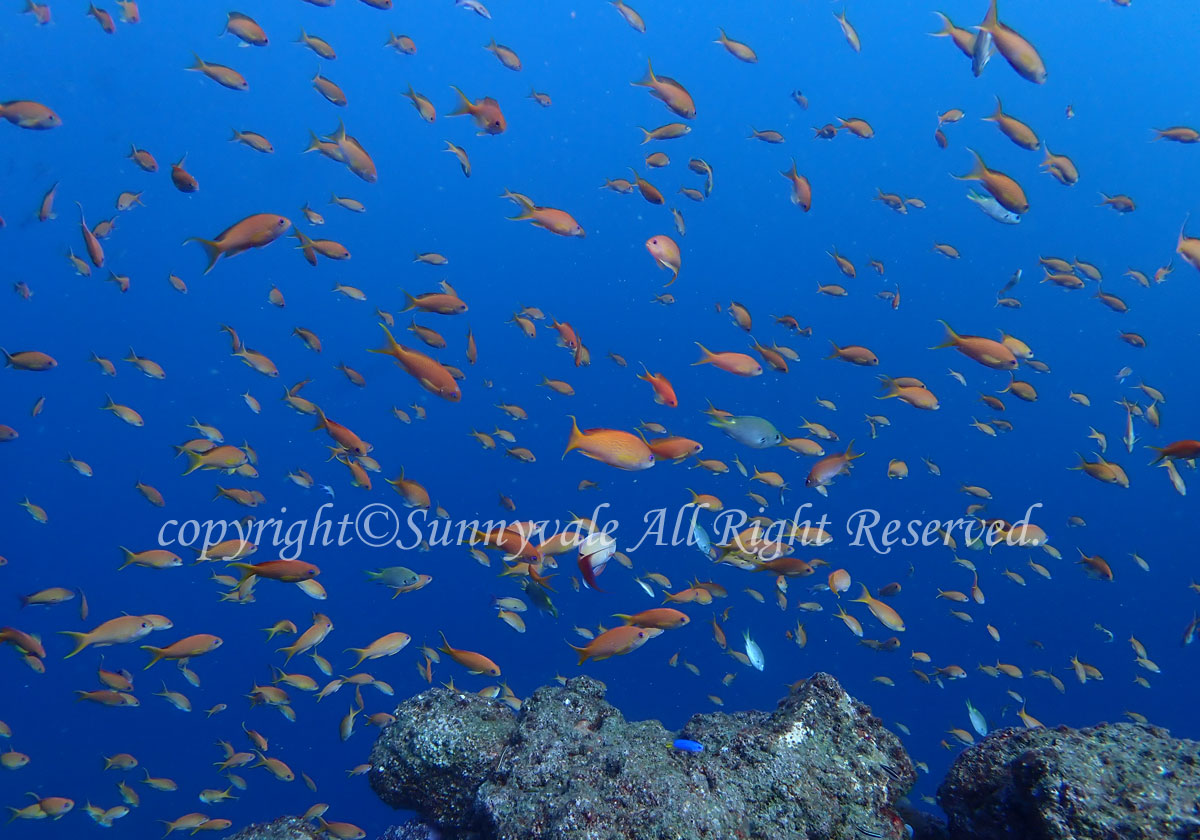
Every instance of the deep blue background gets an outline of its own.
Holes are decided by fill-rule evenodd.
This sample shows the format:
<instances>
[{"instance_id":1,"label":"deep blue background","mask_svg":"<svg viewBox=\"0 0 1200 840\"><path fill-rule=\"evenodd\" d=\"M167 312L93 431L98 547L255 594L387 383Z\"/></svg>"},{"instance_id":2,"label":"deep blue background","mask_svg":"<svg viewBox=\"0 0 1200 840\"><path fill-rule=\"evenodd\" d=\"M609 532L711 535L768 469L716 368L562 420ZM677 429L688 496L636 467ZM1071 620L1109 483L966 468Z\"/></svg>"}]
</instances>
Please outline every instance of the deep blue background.
<instances>
[{"instance_id":1,"label":"deep blue background","mask_svg":"<svg viewBox=\"0 0 1200 840\"><path fill-rule=\"evenodd\" d=\"M837 521L866 505L891 518L954 518L969 501L958 484L984 484L995 496L986 514L1016 519L1033 502L1063 561L1035 552L1054 580L1033 575L1025 551L968 552L988 598L968 626L949 616L936 588L968 589L971 578L942 547L877 556L839 541L815 554L874 587L900 579L905 648L891 655L867 651L833 617L833 597L791 580L790 600L822 600L823 614L780 613L767 578L709 565L691 548L648 549L634 554L635 572L662 571L678 586L709 575L730 588L730 641L749 628L767 656L761 675L721 655L709 636L710 608L689 608L694 622L629 657L589 666L629 718L656 717L675 728L719 694L728 710L770 706L791 681L827 669L884 718L909 725L908 750L932 769L915 793L930 794L953 754L938 748L946 728L965 727L968 696L996 726L1017 724L1011 688L1045 724L1083 725L1137 711L1185 736L1197 731L1179 699L1192 665L1178 639L1193 613L1190 499L1177 497L1142 449L1122 451L1123 411L1112 404L1142 378L1167 393L1162 432L1137 425L1149 444L1194 436L1194 271L1178 258L1170 281L1147 291L1119 274L1166 264L1193 198L1197 149L1152 140L1151 127L1197 123L1187 78L1196 13L1188 4L1002 4L1001 16L1040 47L1050 73L1044 87L1021 80L998 55L980 80L919 3L851 5L863 53L846 46L827 3L637 3L649 31L634 33L607 3L493 2L491 22L446 3L402 2L386 13L346 0L327 10L292 1L240 5L270 33L268 48L239 48L216 7L146 3L142 23L106 37L78 3L54 2L54 25L38 28L13 5L0 27L2 95L49 103L66 123L51 133L1 126L4 279L29 283L31 301L7 293L0 304L0 345L51 352L61 364L53 373L0 372L0 419L22 435L0 449L1 622L43 635L50 652L44 677L5 654L0 714L33 764L0 777L0 802L16 805L27 790L115 806L117 773L100 773L100 756L126 750L182 787L169 795L138 786L144 804L120 826L137 832L195 809L244 823L332 802L331 815L376 831L396 819L347 769L367 759L370 731L337 741L349 690L317 705L296 691L297 724L242 699L281 659L258 630L286 617L305 627L313 607L329 612L337 628L321 652L347 669L345 648L403 629L415 644L368 669L405 696L420 690L417 647L445 630L456 645L488 652L519 696L575 668L572 629L655 605L617 565L601 579L609 593L576 593L558 577L560 620L528 612L529 632L517 636L493 617L489 597L517 591L458 547L405 555L360 547L308 552L331 596L323 605L286 586L262 582L252 606L220 604L207 567L116 572L120 545L150 548L163 518L237 517L246 512L210 498L215 483L261 489L265 515L304 516L327 498L283 481L298 466L336 488L338 513L397 498L378 475L371 493L349 487L344 468L324 461L326 439L277 400L283 386L311 376L306 395L371 442L388 478L403 467L457 518L499 517L498 492L514 498L519 517L556 518L609 500L633 543L645 509L686 502L688 485L740 507L748 483L667 464L630 475L561 452L573 412L584 426L628 427L651 418L704 442L707 455L781 471L793 486L777 516L808 500ZM177 626L150 641L215 631L226 645L193 665L204 685L193 690L168 663L138 677L139 710L75 705L72 690L92 688L100 651L61 661L69 646L54 631L83 628L74 605L18 611L16 595L55 584L83 588L92 606L87 628L124 611L167 613ZM437 400L377 355L376 305L394 311L446 276L472 307L464 317L422 317L451 342L441 359L462 366L468 323L481 347L458 406ZM791 434L802 416L828 424L868 453L824 500L802 487L810 462L787 453L745 451L704 424L705 398L730 411L766 415ZM1054 372L1028 375L1042 393L1036 406L1007 399L1015 432L990 440L966 425L1008 380L935 345L940 317L976 335L1006 330L1027 340ZM220 265L207 277L193 235L210 237L251 212L285 213L310 233L345 242L354 259L308 268L287 240ZM650 302L664 282L641 243L673 228L667 209L596 188L654 150L671 155L671 167L648 174L688 219L674 307ZM250 789L237 803L201 807L194 794L220 783L218 737L246 748L240 720L270 736L272 753L318 781L318 795L249 770ZM747 338L713 307L735 298L752 310L756 338L786 342L803 356L788 375L741 380L693 363L698 339L714 350L744 350ZM262 478L254 482L181 473L168 445L188 439L193 415L258 448ZM110 215L120 190L146 191L104 246L112 268L133 278L130 292L73 274L62 253L82 250L73 200L83 202L90 224ZM997 226L963 199L970 146L1024 185L1033 208L1018 227ZM675 118L639 87L647 59L689 88L699 109L690 137L639 147L640 131ZM1117 316L1088 296L1037 284L1039 253L1093 261L1132 311ZM1020 150L986 122L996 97L1082 172L1071 189L1037 171L1043 153ZM304 149L308 129L332 133L340 117L376 159L381 177L373 186ZM589 234L577 241L505 221L504 187L573 213ZM532 343L505 321L523 303L573 324L595 363L578 371L543 326ZM1133 480L1126 491L1068 472L1094 424ZM937 414L874 401L876 372L922 377L942 399ZM510 126L502 137L476 137L470 120L444 116L457 103L449 85L500 100ZM361 570L400 562L435 577L428 589L391 601ZM539 456L532 466L481 449L467 435L501 424ZM966 668L970 678L938 689L908 675L911 650ZM223 322L279 364L281 379L269 382L228 354ZM129 346L166 366L167 381L151 381L120 361L115 381L100 376L88 352L118 360ZM193 51L245 73L250 92L229 92L187 68ZM878 372L822 360L830 341L868 344L883 360ZM674 381L681 407L663 410L633 375L641 359ZM877 137L813 141L810 127L851 115L871 121ZM685 169L688 156L702 156L717 170L713 197L698 206L674 192L702 181ZM841 281L825 250L835 247L860 267L845 300L816 295L817 284ZM225 701L231 709L212 719L178 713L152 694L164 679L201 709ZM800 213L778 173L794 158L813 184L813 211ZM746 66L712 43L718 26L757 49L760 63ZM1113 564L1115 583L1092 582L1074 564L1078 547ZM876 188L922 198L929 208L899 216L873 200ZM318 67L348 93L348 108L330 106L309 85ZM227 141L231 127L263 132L277 149L268 157ZM146 416L141 430L99 412L106 392ZM994 292L1020 267L1022 310L995 309ZM437 123L424 124L401 94L410 83L437 104ZM512 74L481 48L492 37L518 51L525 69ZM945 151L932 142L937 112L965 108ZM302 26L338 49L332 63L291 42ZM201 191L180 195L166 173L183 153ZM1024 668L1026 680L992 680L974 668L998 659ZM1097 206L1099 192L1132 194L1139 210L1127 217ZM1069 672L1072 654L1102 669L1106 681L1079 686ZM43 191L60 179L57 221L32 219ZM768 317L789 312L814 328L813 339L790 337ZM161 171L149 176L126 159L131 142L154 153ZM983 17L980 4L955 2L941 8L963 27ZM1126 637L1143 641L1163 677L1136 668ZM141 669L143 652L111 647L104 665ZM326 347L318 357L289 335L296 325L316 330ZM166 511L150 507L132 488L140 478L166 494ZM473 690L488 684L444 663L434 675ZM389 410L419 401L430 419L401 426ZM384 48L389 28L417 40L412 58ZM325 204L331 190L366 202L365 216ZM444 140L467 147L475 172L464 180ZM786 146L748 141L749 126L782 130ZM515 424L491 406L501 400L526 406L531 419ZM883 477L889 458L907 459L913 475L901 483ZM572 399L536 387L543 374L575 385ZM1150 347L1137 352L1115 338L1119 327L1144 333ZM864 411L892 418L877 440L867 440ZM1050 667L1068 683L1065 696L1028 673ZM16 505L26 494L50 513L42 527ZM58 462L68 451L96 469L89 481ZM411 263L415 250L447 254L445 270ZM804 652L783 637L800 616L810 637ZM331 368L343 360L368 378L361 391ZM873 295L899 282L904 296L898 313ZM363 288L366 304L330 293L335 281ZM934 241L954 243L964 257L954 263L930 251ZM300 220L307 200L328 220L315 230ZM525 98L532 86L554 97L548 110ZM855 604L869 637L889 636ZM676 650L702 673L665 666ZM266 303L272 283L287 296L283 311ZM368 714L393 703L367 688ZM255 417L239 396L249 389L264 405ZM172 271L191 287L183 297L166 284ZM865 266L872 256L888 266L884 282ZM1021 570L1030 585L1019 589L1000 572ZM812 103L804 113L788 97L798 87ZM1090 394L1091 409L1067 401L1070 390ZM948 365L969 377L966 390L945 375ZM599 480L600 492L576 493L580 479ZM749 585L769 596L761 606L740 591ZM612 349L632 363L620 370L604 357ZM1084 515L1087 529L1067 530L1067 515ZM1134 550L1152 564L1147 575L1127 557ZM922 455L941 465L940 479L925 473ZM814 396L836 401L835 415L813 405ZM1159 684L1149 692L1131 682L1140 673Z\"/></svg>"}]
</instances>

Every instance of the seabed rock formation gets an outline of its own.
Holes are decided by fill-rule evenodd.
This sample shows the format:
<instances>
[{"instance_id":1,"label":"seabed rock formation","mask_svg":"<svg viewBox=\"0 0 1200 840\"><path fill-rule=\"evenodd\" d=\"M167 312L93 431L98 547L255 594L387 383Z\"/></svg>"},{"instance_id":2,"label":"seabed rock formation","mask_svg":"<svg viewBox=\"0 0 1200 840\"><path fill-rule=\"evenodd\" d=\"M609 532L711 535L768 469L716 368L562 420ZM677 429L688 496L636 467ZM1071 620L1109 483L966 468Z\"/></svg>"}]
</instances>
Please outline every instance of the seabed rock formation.
<instances>
[{"instance_id":1,"label":"seabed rock formation","mask_svg":"<svg viewBox=\"0 0 1200 840\"><path fill-rule=\"evenodd\" d=\"M938 791L939 803L948 815L948 836L957 840L1197 840L1200 836L1200 742L1172 738L1166 730L1145 724L1119 723L1080 729L1008 729L997 732L960 754Z\"/></svg>"},{"instance_id":2,"label":"seabed rock formation","mask_svg":"<svg viewBox=\"0 0 1200 840\"><path fill-rule=\"evenodd\" d=\"M820 673L797 685L774 711L695 715L677 736L653 721L629 722L605 700L602 684L585 676L536 691L517 716L499 701L437 688L403 702L396 711L397 721L383 730L372 751L371 786L387 804L417 812L421 820L393 828L379 840L857 840L880 837L895 840L908 836L907 822L918 840L1200 840L1200 742L1172 738L1164 729L1144 724L1105 724L1084 729L1003 729L961 752L937 793L949 823L913 810L902 797L915 780L914 768L897 739L828 675ZM295 818L283 818L239 832L230 840L320 840L321 831ZM704 751L690 754L670 747L676 736L704 744Z\"/></svg>"},{"instance_id":3,"label":"seabed rock formation","mask_svg":"<svg viewBox=\"0 0 1200 840\"><path fill-rule=\"evenodd\" d=\"M500 702L457 691L436 688L401 703L394 722L383 730L372 752L370 782L379 796L393 807L414 810L446 840L715 840L861 840L865 837L899 840L908 834L894 805L916 780L912 763L895 736L826 674L817 674L797 686L772 712L713 713L694 716L678 734L667 731L656 721L629 722L605 700L602 684L585 676L536 691L517 716ZM671 748L676 736L704 744L704 751L694 754Z\"/></svg>"},{"instance_id":4,"label":"seabed rock formation","mask_svg":"<svg viewBox=\"0 0 1200 840\"><path fill-rule=\"evenodd\" d=\"M314 825L304 822L296 817L282 817L271 822L252 825L230 836L227 840L323 840L323 833Z\"/></svg>"}]
</instances>

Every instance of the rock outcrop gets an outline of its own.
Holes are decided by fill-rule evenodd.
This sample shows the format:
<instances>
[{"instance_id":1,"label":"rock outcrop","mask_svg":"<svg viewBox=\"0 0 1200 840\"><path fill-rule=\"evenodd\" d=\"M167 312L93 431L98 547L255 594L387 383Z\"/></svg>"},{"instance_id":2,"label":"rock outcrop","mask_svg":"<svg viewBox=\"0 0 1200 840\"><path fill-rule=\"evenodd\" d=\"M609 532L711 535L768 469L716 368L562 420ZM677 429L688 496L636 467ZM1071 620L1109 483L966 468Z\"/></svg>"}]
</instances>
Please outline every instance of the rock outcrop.
<instances>
[{"instance_id":1,"label":"rock outcrop","mask_svg":"<svg viewBox=\"0 0 1200 840\"><path fill-rule=\"evenodd\" d=\"M227 840L322 840L324 834L317 827L296 817L281 817L271 822L252 825L230 836Z\"/></svg>"},{"instance_id":2,"label":"rock outcrop","mask_svg":"<svg viewBox=\"0 0 1200 840\"><path fill-rule=\"evenodd\" d=\"M956 840L1149 840L1200 838L1200 743L1173 738L1161 727L1121 722L1076 730L1068 727L1000 730L960 754L938 791L938 801L947 814L949 835Z\"/></svg>"},{"instance_id":3,"label":"rock outcrop","mask_svg":"<svg viewBox=\"0 0 1200 840\"><path fill-rule=\"evenodd\" d=\"M694 716L679 734L666 731L657 721L628 722L604 697L603 685L585 676L570 680L565 686L541 688L526 702L519 717L498 701L436 688L400 704L394 722L383 730L372 752L370 782L380 797L393 806L416 811L448 840L646 840L761 838L767 840L860 840L867 836L900 840L908 835L894 804L915 782L915 770L897 738L825 673L800 683L772 712L713 713ZM676 737L698 742L704 751L689 752L673 748Z\"/></svg>"}]
</instances>

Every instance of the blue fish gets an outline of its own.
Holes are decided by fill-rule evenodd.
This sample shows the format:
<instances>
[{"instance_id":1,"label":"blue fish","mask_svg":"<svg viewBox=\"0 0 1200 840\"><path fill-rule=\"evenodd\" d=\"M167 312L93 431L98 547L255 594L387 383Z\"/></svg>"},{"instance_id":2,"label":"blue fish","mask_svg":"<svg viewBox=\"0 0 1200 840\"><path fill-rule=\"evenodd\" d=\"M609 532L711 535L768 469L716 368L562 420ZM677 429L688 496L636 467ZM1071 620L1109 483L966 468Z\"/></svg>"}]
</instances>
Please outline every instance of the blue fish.
<instances>
[{"instance_id":1,"label":"blue fish","mask_svg":"<svg viewBox=\"0 0 1200 840\"><path fill-rule=\"evenodd\" d=\"M693 753L697 753L701 752L705 749L704 745L696 741L687 739L676 739L673 743L674 748L681 751Z\"/></svg>"},{"instance_id":2,"label":"blue fish","mask_svg":"<svg viewBox=\"0 0 1200 840\"><path fill-rule=\"evenodd\" d=\"M698 523L693 522L690 535L690 539L703 554L712 559L716 553L712 544L711 539L704 527Z\"/></svg>"}]
</instances>

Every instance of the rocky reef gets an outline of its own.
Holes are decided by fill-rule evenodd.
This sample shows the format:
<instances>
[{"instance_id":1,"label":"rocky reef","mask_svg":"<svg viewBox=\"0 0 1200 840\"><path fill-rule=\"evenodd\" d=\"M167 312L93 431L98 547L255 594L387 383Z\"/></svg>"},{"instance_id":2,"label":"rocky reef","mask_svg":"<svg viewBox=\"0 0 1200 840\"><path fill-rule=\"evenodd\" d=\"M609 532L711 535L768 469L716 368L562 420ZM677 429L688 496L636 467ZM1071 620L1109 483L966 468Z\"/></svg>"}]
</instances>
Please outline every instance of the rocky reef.
<instances>
[{"instance_id":1,"label":"rocky reef","mask_svg":"<svg viewBox=\"0 0 1200 840\"><path fill-rule=\"evenodd\" d=\"M628 722L605 698L602 684L585 676L571 680L564 686L538 689L516 716L500 702L446 689L432 689L399 705L395 721L381 732L372 752L370 781L377 794L391 806L415 811L446 840L737 840L861 840L865 837L901 840L908 832L894 805L916 780L913 766L897 738L825 673L797 685L773 712L712 713L694 716L678 734L667 731L656 721ZM672 748L677 737L704 745L699 753Z\"/></svg>"},{"instance_id":2,"label":"rocky reef","mask_svg":"<svg viewBox=\"0 0 1200 840\"><path fill-rule=\"evenodd\" d=\"M1118 723L1080 729L1008 729L997 732L960 754L938 791L938 801L948 815L948 835L955 840L1149 840L1200 838L1200 743L1171 737L1166 730L1146 724Z\"/></svg>"},{"instance_id":3,"label":"rocky reef","mask_svg":"<svg viewBox=\"0 0 1200 840\"><path fill-rule=\"evenodd\" d=\"M315 826L296 817L281 817L271 822L252 825L230 836L227 840L322 840L324 834Z\"/></svg>"}]
</instances>

